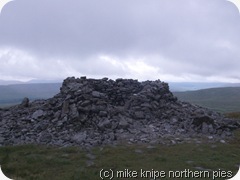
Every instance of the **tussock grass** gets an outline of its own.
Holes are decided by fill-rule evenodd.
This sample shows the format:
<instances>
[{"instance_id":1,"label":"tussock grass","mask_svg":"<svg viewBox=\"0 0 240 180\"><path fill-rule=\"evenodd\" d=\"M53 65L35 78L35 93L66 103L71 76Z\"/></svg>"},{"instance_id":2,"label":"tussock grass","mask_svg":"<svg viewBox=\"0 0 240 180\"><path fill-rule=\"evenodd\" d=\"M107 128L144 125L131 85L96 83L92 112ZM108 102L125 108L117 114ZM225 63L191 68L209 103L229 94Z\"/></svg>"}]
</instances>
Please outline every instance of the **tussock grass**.
<instances>
[{"instance_id":1,"label":"tussock grass","mask_svg":"<svg viewBox=\"0 0 240 180\"><path fill-rule=\"evenodd\" d=\"M170 170L181 170L188 169L195 170L199 168L210 170L219 170L219 169L236 173L240 162L240 143L240 131L236 131L236 139L229 143L224 144L220 143L210 144L179 144L170 146L160 145L152 146L144 144L140 145L127 145L129 144L115 146L95 147L89 151L83 150L77 147L70 147L64 148L30 145L7 147L0 147L0 162L3 171L7 176L16 180L26 179L27 180L35 179L44 180L48 179L55 180L79 179L90 180L100 179L99 172L102 169L122 170L126 169L140 171L140 169L149 170L155 170L168 172ZM93 163L88 166L87 161L92 161ZM89 159L89 154L91 155Z\"/></svg>"}]
</instances>

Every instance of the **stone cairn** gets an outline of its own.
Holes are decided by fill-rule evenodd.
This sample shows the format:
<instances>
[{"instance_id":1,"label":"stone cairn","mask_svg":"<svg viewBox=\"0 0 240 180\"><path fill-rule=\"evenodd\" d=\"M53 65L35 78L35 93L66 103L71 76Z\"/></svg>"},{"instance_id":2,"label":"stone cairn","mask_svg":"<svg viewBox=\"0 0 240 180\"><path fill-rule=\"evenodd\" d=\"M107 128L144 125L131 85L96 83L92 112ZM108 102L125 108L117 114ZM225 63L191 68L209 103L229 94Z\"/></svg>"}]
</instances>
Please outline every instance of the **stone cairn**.
<instances>
[{"instance_id":1,"label":"stone cairn","mask_svg":"<svg viewBox=\"0 0 240 180\"><path fill-rule=\"evenodd\" d=\"M52 98L45 100L38 100L31 102L26 98L22 104L8 108L0 109L0 146L24 144L41 144L63 146L78 146L85 147L109 144L126 143L176 144L176 143L197 141L204 138L210 141L225 141L233 136L232 131L240 127L240 122L226 118L220 114L201 107L178 101L169 90L168 84L160 81L161 80L140 82L130 79L121 79L111 80L107 78L99 79L88 79L85 77L77 78L71 77L64 80L60 92Z\"/></svg>"}]
</instances>

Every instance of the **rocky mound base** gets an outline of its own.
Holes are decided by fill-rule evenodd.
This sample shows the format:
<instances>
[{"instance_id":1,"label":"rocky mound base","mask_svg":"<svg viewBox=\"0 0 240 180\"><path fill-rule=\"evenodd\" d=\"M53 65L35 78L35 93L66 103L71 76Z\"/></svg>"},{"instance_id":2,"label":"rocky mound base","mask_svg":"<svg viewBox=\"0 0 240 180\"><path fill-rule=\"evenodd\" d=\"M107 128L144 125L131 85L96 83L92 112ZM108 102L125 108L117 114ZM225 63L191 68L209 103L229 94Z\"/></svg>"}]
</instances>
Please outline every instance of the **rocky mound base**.
<instances>
[{"instance_id":1,"label":"rocky mound base","mask_svg":"<svg viewBox=\"0 0 240 180\"><path fill-rule=\"evenodd\" d=\"M138 143L177 143L185 141L191 141L200 137L204 137L211 141L225 140L232 137L232 131L240 127L240 123L234 120L228 119L224 117L220 114L191 104L178 101L169 90L168 84L160 81L161 80L138 82L137 80L125 79L109 80L108 78L98 79L87 79L86 77L76 78L72 77L64 80L60 92L52 98L45 100L38 100L30 103L26 97L22 103L23 104L0 110L0 146L32 143L65 146L75 145L86 146L92 146L106 144L114 144L119 142Z\"/></svg>"}]
</instances>

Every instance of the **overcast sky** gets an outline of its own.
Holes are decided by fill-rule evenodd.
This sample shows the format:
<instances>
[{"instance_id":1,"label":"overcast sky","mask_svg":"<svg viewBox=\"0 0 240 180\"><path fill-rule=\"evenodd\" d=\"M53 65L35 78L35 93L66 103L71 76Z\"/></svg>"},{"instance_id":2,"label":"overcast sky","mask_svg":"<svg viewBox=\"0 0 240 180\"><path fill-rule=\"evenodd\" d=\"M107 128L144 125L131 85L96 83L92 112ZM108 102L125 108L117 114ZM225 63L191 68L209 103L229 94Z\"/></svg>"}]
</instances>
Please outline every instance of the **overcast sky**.
<instances>
[{"instance_id":1,"label":"overcast sky","mask_svg":"<svg viewBox=\"0 0 240 180\"><path fill-rule=\"evenodd\" d=\"M8 80L53 79L63 79L69 76L86 76L96 78L108 77L113 78L132 78L142 80L154 80L159 79L165 81L191 81L206 82L210 81L235 82L240 82L240 17L238 9L232 3L225 0L33 0L15 0L7 4L2 10L0 17L0 79Z\"/></svg>"}]
</instances>

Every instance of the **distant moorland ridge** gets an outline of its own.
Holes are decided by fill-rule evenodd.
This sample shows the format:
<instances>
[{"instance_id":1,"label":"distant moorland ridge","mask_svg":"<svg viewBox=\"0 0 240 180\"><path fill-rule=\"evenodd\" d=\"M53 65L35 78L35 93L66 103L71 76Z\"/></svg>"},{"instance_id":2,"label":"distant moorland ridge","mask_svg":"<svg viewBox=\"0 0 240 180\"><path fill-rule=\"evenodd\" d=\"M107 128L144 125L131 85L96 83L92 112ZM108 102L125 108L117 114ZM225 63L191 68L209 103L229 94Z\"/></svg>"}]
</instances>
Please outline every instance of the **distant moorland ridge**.
<instances>
[{"instance_id":1,"label":"distant moorland ridge","mask_svg":"<svg viewBox=\"0 0 240 180\"><path fill-rule=\"evenodd\" d=\"M8 106L10 105L19 104L22 100L24 97L28 97L31 100L42 99L46 99L52 97L58 93L61 86L61 83L35 83L31 84L22 84L4 85L0 85L0 107Z\"/></svg>"},{"instance_id":2,"label":"distant moorland ridge","mask_svg":"<svg viewBox=\"0 0 240 180\"><path fill-rule=\"evenodd\" d=\"M216 111L225 113L230 112L240 112L240 87L224 87L220 88L214 88L199 90L195 91L175 92L174 91L174 95L178 97L180 100L188 102L206 107Z\"/></svg>"}]
</instances>

